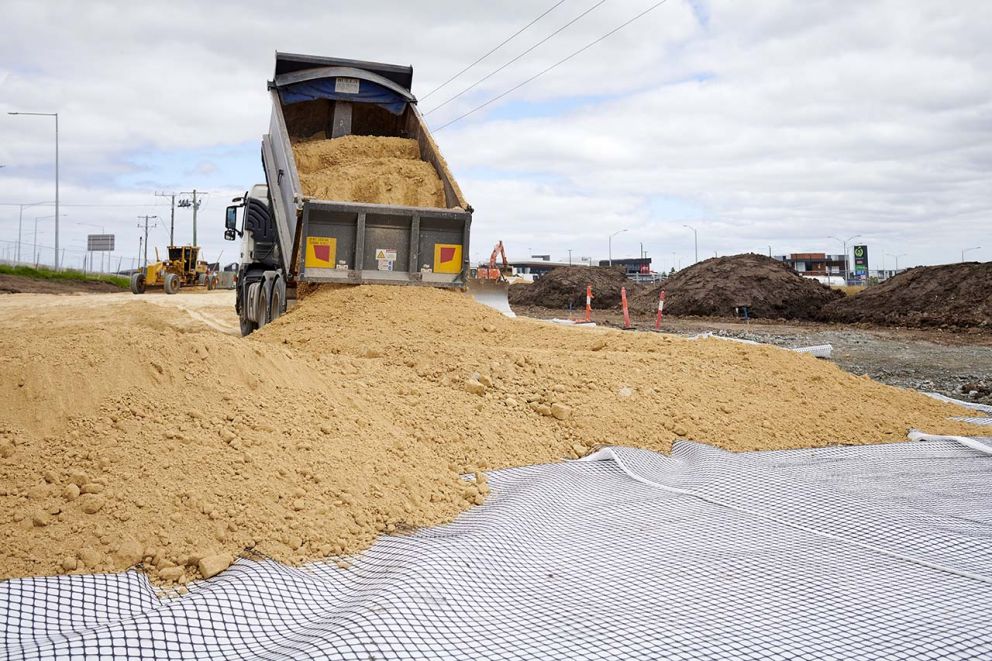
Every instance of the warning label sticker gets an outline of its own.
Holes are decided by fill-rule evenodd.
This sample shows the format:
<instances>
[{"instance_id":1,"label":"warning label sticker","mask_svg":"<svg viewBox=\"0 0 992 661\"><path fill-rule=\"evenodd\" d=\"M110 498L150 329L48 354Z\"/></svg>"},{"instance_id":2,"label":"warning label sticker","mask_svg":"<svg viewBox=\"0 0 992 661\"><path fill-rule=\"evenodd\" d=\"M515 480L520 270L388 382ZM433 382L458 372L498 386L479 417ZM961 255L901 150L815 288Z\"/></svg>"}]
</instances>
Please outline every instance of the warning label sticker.
<instances>
[{"instance_id":1,"label":"warning label sticker","mask_svg":"<svg viewBox=\"0 0 992 661\"><path fill-rule=\"evenodd\" d=\"M334 268L336 257L336 239L331 237L321 237L309 236L306 242L305 267L310 268Z\"/></svg>"},{"instance_id":2,"label":"warning label sticker","mask_svg":"<svg viewBox=\"0 0 992 661\"><path fill-rule=\"evenodd\" d=\"M343 77L335 78L335 93L354 94L358 94L360 91L360 79Z\"/></svg>"},{"instance_id":3,"label":"warning label sticker","mask_svg":"<svg viewBox=\"0 0 992 661\"><path fill-rule=\"evenodd\" d=\"M397 251L393 249L385 249L381 248L376 250L375 259L378 260L392 261L396 261L397 257Z\"/></svg>"}]
</instances>

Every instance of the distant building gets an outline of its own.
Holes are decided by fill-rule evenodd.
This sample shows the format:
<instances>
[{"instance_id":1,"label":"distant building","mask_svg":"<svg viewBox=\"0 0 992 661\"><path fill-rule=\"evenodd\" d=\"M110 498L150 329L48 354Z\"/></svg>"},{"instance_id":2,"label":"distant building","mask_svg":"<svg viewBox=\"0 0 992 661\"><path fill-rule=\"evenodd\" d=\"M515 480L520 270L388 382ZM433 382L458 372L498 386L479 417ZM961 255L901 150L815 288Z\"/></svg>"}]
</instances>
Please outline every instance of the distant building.
<instances>
[{"instance_id":1,"label":"distant building","mask_svg":"<svg viewBox=\"0 0 992 661\"><path fill-rule=\"evenodd\" d=\"M527 260L510 260L509 265L512 269L514 275L524 276L528 279L539 278L555 268L563 266L589 266L585 263L576 261L571 264L565 262L551 261L550 255L535 255Z\"/></svg>"},{"instance_id":2,"label":"distant building","mask_svg":"<svg viewBox=\"0 0 992 661\"><path fill-rule=\"evenodd\" d=\"M814 253L794 253L789 255L778 256L774 258L786 263L799 273L806 276L844 276L844 255L838 254Z\"/></svg>"},{"instance_id":3,"label":"distant building","mask_svg":"<svg viewBox=\"0 0 992 661\"><path fill-rule=\"evenodd\" d=\"M644 257L642 258L633 258L613 259L612 264L614 267L619 266L623 266L627 275L632 276L651 273L651 257ZM610 260L599 260L599 266L603 267L610 266Z\"/></svg>"}]
</instances>

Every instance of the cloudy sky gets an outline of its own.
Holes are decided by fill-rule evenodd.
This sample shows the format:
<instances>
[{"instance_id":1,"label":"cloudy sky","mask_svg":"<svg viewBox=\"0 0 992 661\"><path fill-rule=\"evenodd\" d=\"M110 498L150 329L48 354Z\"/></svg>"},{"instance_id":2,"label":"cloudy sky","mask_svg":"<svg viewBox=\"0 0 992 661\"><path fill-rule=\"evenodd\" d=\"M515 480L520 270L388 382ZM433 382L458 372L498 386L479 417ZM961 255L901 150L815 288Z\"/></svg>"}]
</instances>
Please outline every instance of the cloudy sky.
<instances>
[{"instance_id":1,"label":"cloudy sky","mask_svg":"<svg viewBox=\"0 0 992 661\"><path fill-rule=\"evenodd\" d=\"M69 266L80 264L87 232L112 231L125 264L138 253L138 215L159 215L150 243L166 245L169 209L153 192L205 190L198 235L209 257L232 261L238 248L222 240L223 208L231 196L262 179L257 151L270 111L266 88L277 50L412 64L415 95L475 212L473 258L484 257L497 239L506 241L511 258L540 253L606 258L608 234L627 229L613 240L613 257L638 255L642 247L661 269L693 261L692 224L698 231L700 257L741 252L842 251L836 237L863 236L876 268L900 255L899 266L957 261L966 247L969 259L992 260L992 4L983 0L936 2L896 0L668 0L633 23L525 86L457 122L448 123L559 61L656 4L657 0L343 2L299 0L283 8L256 0L193 2L5 0L0 33L0 214L0 257L17 241L19 204L53 200L53 120L45 117L8 116L7 110L60 113L62 240ZM24 209L24 240L32 241L36 217L42 252L51 255L54 233L51 205ZM455 81L430 94L437 86L550 8L546 15ZM177 209L177 240L190 237L191 213ZM481 83L436 110L429 111L484 77Z\"/></svg>"}]
</instances>

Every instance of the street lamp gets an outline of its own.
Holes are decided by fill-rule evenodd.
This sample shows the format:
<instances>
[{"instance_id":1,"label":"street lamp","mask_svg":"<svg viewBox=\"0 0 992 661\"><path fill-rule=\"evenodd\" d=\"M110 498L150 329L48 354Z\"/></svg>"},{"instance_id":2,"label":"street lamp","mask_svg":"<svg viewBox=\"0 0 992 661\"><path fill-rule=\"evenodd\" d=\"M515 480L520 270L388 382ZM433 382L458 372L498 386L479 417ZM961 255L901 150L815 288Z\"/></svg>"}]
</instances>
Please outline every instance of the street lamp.
<instances>
[{"instance_id":1,"label":"street lamp","mask_svg":"<svg viewBox=\"0 0 992 661\"><path fill-rule=\"evenodd\" d=\"M848 282L849 270L848 255L847 244L855 238L859 238L863 235L855 235L843 240L834 236L828 237L842 243L844 247L844 280L845 286Z\"/></svg>"},{"instance_id":2,"label":"street lamp","mask_svg":"<svg viewBox=\"0 0 992 661\"><path fill-rule=\"evenodd\" d=\"M628 229L623 229L613 233L609 235L609 265L612 266L612 238L617 235L624 232L628 231Z\"/></svg>"},{"instance_id":3,"label":"street lamp","mask_svg":"<svg viewBox=\"0 0 992 661\"><path fill-rule=\"evenodd\" d=\"M58 127L58 113L17 112L10 112L7 114L14 115L47 116L54 117L55 121L55 220L55 270L59 271L59 150Z\"/></svg>"},{"instance_id":4,"label":"street lamp","mask_svg":"<svg viewBox=\"0 0 992 661\"><path fill-rule=\"evenodd\" d=\"M968 252L981 249L981 246L975 246L977 247L973 247L965 249L961 251L961 262L963 263L965 260L965 254Z\"/></svg>"},{"instance_id":5,"label":"street lamp","mask_svg":"<svg viewBox=\"0 0 992 661\"><path fill-rule=\"evenodd\" d=\"M898 266L898 262L899 258L907 255L907 253L893 254L886 253L886 256L895 258L895 268L893 272L898 273L899 269Z\"/></svg>"},{"instance_id":6,"label":"street lamp","mask_svg":"<svg viewBox=\"0 0 992 661\"><path fill-rule=\"evenodd\" d=\"M693 231L694 237L694 263L698 263L698 236L697 232L695 228L686 224L682 225L692 231Z\"/></svg>"},{"instance_id":7,"label":"street lamp","mask_svg":"<svg viewBox=\"0 0 992 661\"><path fill-rule=\"evenodd\" d=\"M20 263L21 255L22 229L23 213L23 209L39 205L47 204L50 202L40 202L24 204L19 204L19 218L18 229L17 252L16 260Z\"/></svg>"}]
</instances>

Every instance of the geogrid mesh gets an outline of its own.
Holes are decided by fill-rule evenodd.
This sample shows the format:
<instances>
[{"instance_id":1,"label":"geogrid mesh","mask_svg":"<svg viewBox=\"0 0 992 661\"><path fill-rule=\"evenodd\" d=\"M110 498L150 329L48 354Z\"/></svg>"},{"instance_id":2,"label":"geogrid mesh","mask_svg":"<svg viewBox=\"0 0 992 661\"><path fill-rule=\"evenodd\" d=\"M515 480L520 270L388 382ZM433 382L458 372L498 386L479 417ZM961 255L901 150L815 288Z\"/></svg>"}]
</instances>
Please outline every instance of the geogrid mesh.
<instances>
[{"instance_id":1,"label":"geogrid mesh","mask_svg":"<svg viewBox=\"0 0 992 661\"><path fill-rule=\"evenodd\" d=\"M491 497L450 524L381 539L343 571L330 562L291 568L267 559L243 559L213 580L193 584L189 596L161 601L141 573L20 579L0 583L0 631L7 658L93 657L170 658L497 659L656 658L677 659L992 659L992 456L947 440L886 445L736 454L693 443L677 443L671 456L624 448L608 448L589 460L498 471L490 474Z\"/></svg>"}]
</instances>

